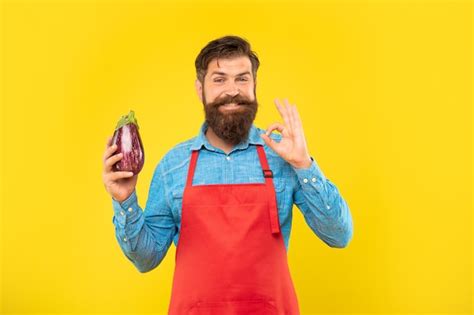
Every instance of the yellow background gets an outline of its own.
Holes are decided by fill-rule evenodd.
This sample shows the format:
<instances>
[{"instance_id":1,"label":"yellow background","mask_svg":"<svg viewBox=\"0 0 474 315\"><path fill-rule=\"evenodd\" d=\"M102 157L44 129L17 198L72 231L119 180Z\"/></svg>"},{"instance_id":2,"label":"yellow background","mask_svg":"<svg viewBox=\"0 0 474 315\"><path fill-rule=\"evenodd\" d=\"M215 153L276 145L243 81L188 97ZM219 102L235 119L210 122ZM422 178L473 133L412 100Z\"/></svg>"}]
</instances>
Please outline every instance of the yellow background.
<instances>
[{"instance_id":1,"label":"yellow background","mask_svg":"<svg viewBox=\"0 0 474 315\"><path fill-rule=\"evenodd\" d=\"M153 170L160 159L175 144L195 136L203 120L203 108L194 90L194 61L201 48L213 39L230 33L247 38L262 62L258 75L257 96L261 106L255 124L263 128L280 119L272 99L288 97L300 109L309 150L329 179L335 183L351 208L355 233L347 249L328 248L308 227L296 206L289 250L289 261L303 314L330 313L473 313L472 237L472 3L468 1L185 1L2 1L2 147L1 304L0 313L166 313L170 295L175 249L173 244L161 265L150 273L140 274L121 252L114 235L112 203L102 184L102 156L107 136L111 135L118 119L130 109L136 111L147 158L137 186L139 204L144 208Z\"/></svg>"}]
</instances>

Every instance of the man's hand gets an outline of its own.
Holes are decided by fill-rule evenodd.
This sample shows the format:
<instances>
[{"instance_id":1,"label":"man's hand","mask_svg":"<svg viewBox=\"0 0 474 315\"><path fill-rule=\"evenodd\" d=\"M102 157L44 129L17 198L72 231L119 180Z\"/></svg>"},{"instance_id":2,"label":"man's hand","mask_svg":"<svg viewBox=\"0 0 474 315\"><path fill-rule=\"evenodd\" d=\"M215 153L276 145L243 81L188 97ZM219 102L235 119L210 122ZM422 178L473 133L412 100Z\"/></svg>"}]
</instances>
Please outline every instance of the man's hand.
<instances>
[{"instance_id":1,"label":"man's hand","mask_svg":"<svg viewBox=\"0 0 474 315\"><path fill-rule=\"evenodd\" d=\"M296 105L289 104L288 100L284 98L285 105L281 105L278 99L275 99L276 106L285 123L286 124L274 123L267 128L266 133L260 135L267 145L286 161L293 166L297 168L307 168L311 165L312 161L308 151L303 130L302 124ZM282 138L280 142L275 141L268 136L276 129L282 134Z\"/></svg>"},{"instance_id":2,"label":"man's hand","mask_svg":"<svg viewBox=\"0 0 474 315\"><path fill-rule=\"evenodd\" d=\"M112 145L112 137L107 139L106 149L103 156L103 171L102 175L104 186L106 190L111 196L111 197L120 202L124 201L131 195L135 188L137 181L138 174L134 176L132 172L122 171L113 171L112 166L123 158L123 154L112 154L116 151L117 147L116 145Z\"/></svg>"}]
</instances>

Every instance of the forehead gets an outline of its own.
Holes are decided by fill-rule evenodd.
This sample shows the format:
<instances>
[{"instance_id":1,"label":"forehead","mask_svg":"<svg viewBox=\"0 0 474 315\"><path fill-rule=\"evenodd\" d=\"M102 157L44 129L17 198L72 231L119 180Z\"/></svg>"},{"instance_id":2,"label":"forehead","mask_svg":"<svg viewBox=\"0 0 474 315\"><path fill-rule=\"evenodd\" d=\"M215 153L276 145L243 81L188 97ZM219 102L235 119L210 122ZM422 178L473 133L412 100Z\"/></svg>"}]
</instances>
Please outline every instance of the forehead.
<instances>
[{"instance_id":1,"label":"forehead","mask_svg":"<svg viewBox=\"0 0 474 315\"><path fill-rule=\"evenodd\" d=\"M209 64L207 74L211 75L215 72L222 72L229 75L235 75L247 71L251 72L251 64L250 59L246 56L240 56L240 57L212 59Z\"/></svg>"}]
</instances>

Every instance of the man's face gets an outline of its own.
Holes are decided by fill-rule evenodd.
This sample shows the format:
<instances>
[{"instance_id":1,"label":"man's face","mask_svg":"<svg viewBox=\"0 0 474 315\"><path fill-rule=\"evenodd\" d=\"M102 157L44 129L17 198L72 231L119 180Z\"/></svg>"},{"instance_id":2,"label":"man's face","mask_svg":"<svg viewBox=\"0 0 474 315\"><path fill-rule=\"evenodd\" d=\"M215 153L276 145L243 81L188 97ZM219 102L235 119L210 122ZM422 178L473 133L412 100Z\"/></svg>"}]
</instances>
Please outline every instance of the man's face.
<instances>
[{"instance_id":1,"label":"man's face","mask_svg":"<svg viewBox=\"0 0 474 315\"><path fill-rule=\"evenodd\" d=\"M250 129L256 115L258 106L255 89L256 85L252 73L251 63L248 57L244 56L227 59L219 58L218 63L216 58L209 63L207 73L204 79L204 86L196 79L196 87L199 95L204 105L205 115L206 121L217 136L232 145L236 145L246 140Z\"/></svg>"}]
</instances>

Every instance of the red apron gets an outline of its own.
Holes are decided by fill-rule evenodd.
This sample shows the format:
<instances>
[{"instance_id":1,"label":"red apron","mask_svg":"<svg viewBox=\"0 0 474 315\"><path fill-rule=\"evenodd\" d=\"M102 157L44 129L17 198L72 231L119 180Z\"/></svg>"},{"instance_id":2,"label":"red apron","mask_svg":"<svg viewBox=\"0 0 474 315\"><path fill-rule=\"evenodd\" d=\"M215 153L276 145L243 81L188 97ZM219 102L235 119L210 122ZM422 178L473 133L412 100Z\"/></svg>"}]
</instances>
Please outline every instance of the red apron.
<instances>
[{"instance_id":1,"label":"red apron","mask_svg":"<svg viewBox=\"0 0 474 315\"><path fill-rule=\"evenodd\" d=\"M293 315L299 314L298 301L289 270L283 237L280 231L276 198L272 177L272 173L269 169L264 149L260 144L256 147L265 178L265 183L191 185L193 178L199 151L192 151L186 186L183 193L181 228L176 254L175 267L171 297L168 315L274 315L278 314Z\"/></svg>"}]
</instances>

